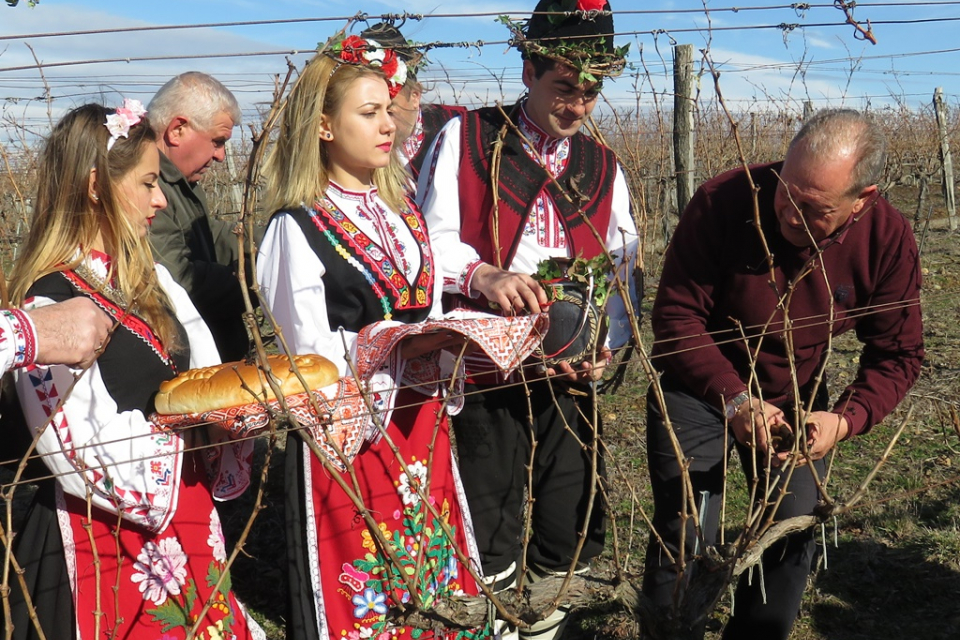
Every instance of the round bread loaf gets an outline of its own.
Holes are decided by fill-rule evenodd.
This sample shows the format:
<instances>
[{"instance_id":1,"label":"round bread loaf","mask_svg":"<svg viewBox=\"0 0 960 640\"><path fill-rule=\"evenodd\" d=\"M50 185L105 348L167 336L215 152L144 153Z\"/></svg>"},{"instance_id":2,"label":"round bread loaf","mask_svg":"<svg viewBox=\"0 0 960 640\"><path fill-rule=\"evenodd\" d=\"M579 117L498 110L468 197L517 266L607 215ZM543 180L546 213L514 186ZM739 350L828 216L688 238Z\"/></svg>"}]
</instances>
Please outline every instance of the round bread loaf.
<instances>
[{"instance_id":1,"label":"round bread loaf","mask_svg":"<svg viewBox=\"0 0 960 640\"><path fill-rule=\"evenodd\" d=\"M156 412L165 415L200 413L252 403L258 401L244 385L258 394L266 387L268 401L277 399L256 365L243 362L232 362L205 368L191 369L162 384L155 399ZM294 362L311 390L320 389L336 382L339 378L337 367L324 357L312 354L294 356ZM303 386L290 367L290 358L284 355L267 356L273 374L278 379L283 395L290 395L304 392Z\"/></svg>"}]
</instances>

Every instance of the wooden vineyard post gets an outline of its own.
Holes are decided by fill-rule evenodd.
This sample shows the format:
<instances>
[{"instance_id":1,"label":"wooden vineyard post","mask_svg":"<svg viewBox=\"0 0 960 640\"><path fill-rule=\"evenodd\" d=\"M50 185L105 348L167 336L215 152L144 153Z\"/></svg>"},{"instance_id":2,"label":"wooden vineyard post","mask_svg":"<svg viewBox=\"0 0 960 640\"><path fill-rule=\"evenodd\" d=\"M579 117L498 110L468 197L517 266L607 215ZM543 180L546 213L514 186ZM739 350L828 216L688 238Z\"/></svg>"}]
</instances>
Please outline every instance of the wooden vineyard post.
<instances>
[{"instance_id":1,"label":"wooden vineyard post","mask_svg":"<svg viewBox=\"0 0 960 640\"><path fill-rule=\"evenodd\" d=\"M674 45L674 131L673 135L677 201L678 213L682 212L694 193L694 151L693 128L693 44Z\"/></svg>"},{"instance_id":2,"label":"wooden vineyard post","mask_svg":"<svg viewBox=\"0 0 960 640\"><path fill-rule=\"evenodd\" d=\"M958 227L956 211L954 176L953 171L952 158L949 146L947 123L942 87L936 87L934 95L934 107L937 121L940 155L942 167L942 185L945 203L947 210L950 231L955 231Z\"/></svg>"}]
</instances>

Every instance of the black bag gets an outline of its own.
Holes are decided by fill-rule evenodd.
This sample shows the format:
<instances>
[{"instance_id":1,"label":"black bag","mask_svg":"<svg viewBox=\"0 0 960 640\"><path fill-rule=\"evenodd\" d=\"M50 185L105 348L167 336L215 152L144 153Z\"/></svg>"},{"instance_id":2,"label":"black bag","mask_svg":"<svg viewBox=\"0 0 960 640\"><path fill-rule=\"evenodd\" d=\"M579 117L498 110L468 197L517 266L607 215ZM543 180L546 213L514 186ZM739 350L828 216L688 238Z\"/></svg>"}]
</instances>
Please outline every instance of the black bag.
<instances>
[{"instance_id":1,"label":"black bag","mask_svg":"<svg viewBox=\"0 0 960 640\"><path fill-rule=\"evenodd\" d=\"M550 323L548 331L540 347L533 357L541 361L548 367L567 360L574 367L581 362L592 360L594 354L603 345L608 329L608 320L605 313L593 302L592 294L587 284L568 280L561 280L542 283L552 301L548 310Z\"/></svg>"}]
</instances>

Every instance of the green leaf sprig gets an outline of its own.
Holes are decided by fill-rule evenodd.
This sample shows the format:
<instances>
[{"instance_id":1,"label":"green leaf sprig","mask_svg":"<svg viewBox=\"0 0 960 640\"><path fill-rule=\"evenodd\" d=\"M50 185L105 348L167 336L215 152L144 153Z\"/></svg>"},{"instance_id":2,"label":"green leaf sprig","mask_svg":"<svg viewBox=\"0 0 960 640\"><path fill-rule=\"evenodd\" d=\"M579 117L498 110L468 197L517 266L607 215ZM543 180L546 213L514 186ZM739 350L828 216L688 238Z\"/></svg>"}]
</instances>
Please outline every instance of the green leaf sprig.
<instances>
[{"instance_id":1,"label":"green leaf sprig","mask_svg":"<svg viewBox=\"0 0 960 640\"><path fill-rule=\"evenodd\" d=\"M533 276L543 287L552 301L562 299L562 291L558 288L549 286L553 283L564 280L581 284L585 289L589 287L591 278L593 279L592 300L600 310L604 307L611 292L608 276L613 270L613 263L604 253L588 260L581 257L572 259L566 258L550 258L542 260L538 265L537 273Z\"/></svg>"},{"instance_id":2,"label":"green leaf sprig","mask_svg":"<svg viewBox=\"0 0 960 640\"><path fill-rule=\"evenodd\" d=\"M612 53L598 50L594 43L604 44L604 38L594 39L585 39L573 42L549 39L542 42L525 38L525 31L528 20L513 20L509 15L501 15L496 19L511 31L510 45L527 54L541 56L571 67L578 73L579 83L592 82L599 82L606 77L615 78L621 74L626 65L626 56L629 50L630 44L616 47Z\"/></svg>"}]
</instances>

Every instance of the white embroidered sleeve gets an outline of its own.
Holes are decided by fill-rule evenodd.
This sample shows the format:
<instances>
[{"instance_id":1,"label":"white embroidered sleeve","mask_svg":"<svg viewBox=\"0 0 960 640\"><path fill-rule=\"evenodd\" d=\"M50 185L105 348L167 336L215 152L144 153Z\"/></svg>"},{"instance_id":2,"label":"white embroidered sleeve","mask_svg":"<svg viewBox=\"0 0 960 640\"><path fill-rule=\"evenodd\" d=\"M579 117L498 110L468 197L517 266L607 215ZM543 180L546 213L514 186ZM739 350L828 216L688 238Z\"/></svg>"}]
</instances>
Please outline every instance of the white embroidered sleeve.
<instances>
[{"instance_id":1,"label":"white embroidered sleeve","mask_svg":"<svg viewBox=\"0 0 960 640\"><path fill-rule=\"evenodd\" d=\"M183 435L158 429L140 410L121 411L105 385L97 362L85 372L61 365L28 367L17 372L16 385L27 422L35 431L42 430L37 449L65 492L81 499L90 498L93 505L153 531L160 532L166 527L177 508L182 460L186 446ZM167 270L157 265L158 278L188 336L192 367L210 366L219 362L219 356L211 334L183 288L175 283ZM54 303L48 298L33 298L26 307L33 308ZM225 451L219 460L231 459L233 451Z\"/></svg>"},{"instance_id":2,"label":"white embroidered sleeve","mask_svg":"<svg viewBox=\"0 0 960 640\"><path fill-rule=\"evenodd\" d=\"M351 331L330 331L323 279L325 269L320 259L310 247L297 222L290 215L278 215L270 222L260 247L257 278L265 301L291 350L297 354L312 353L322 355L337 365L341 376L349 374L345 353L345 341L352 361L355 354L357 334Z\"/></svg>"},{"instance_id":3,"label":"white embroidered sleeve","mask_svg":"<svg viewBox=\"0 0 960 640\"><path fill-rule=\"evenodd\" d=\"M21 310L14 310L2 309L0 313L0 359L1 373L33 363L36 357L37 347L37 338L34 326L28 314Z\"/></svg>"},{"instance_id":4,"label":"white embroidered sleeve","mask_svg":"<svg viewBox=\"0 0 960 640\"><path fill-rule=\"evenodd\" d=\"M17 371L16 386L27 423L35 432L42 430L36 449L66 493L84 500L89 496L95 507L119 514L125 519L156 532L163 530L176 510L184 444L181 436L158 430L139 410L121 411L104 384L97 362L84 372L62 365L33 365ZM33 298L24 307L33 308L54 303L48 298Z\"/></svg>"}]
</instances>

